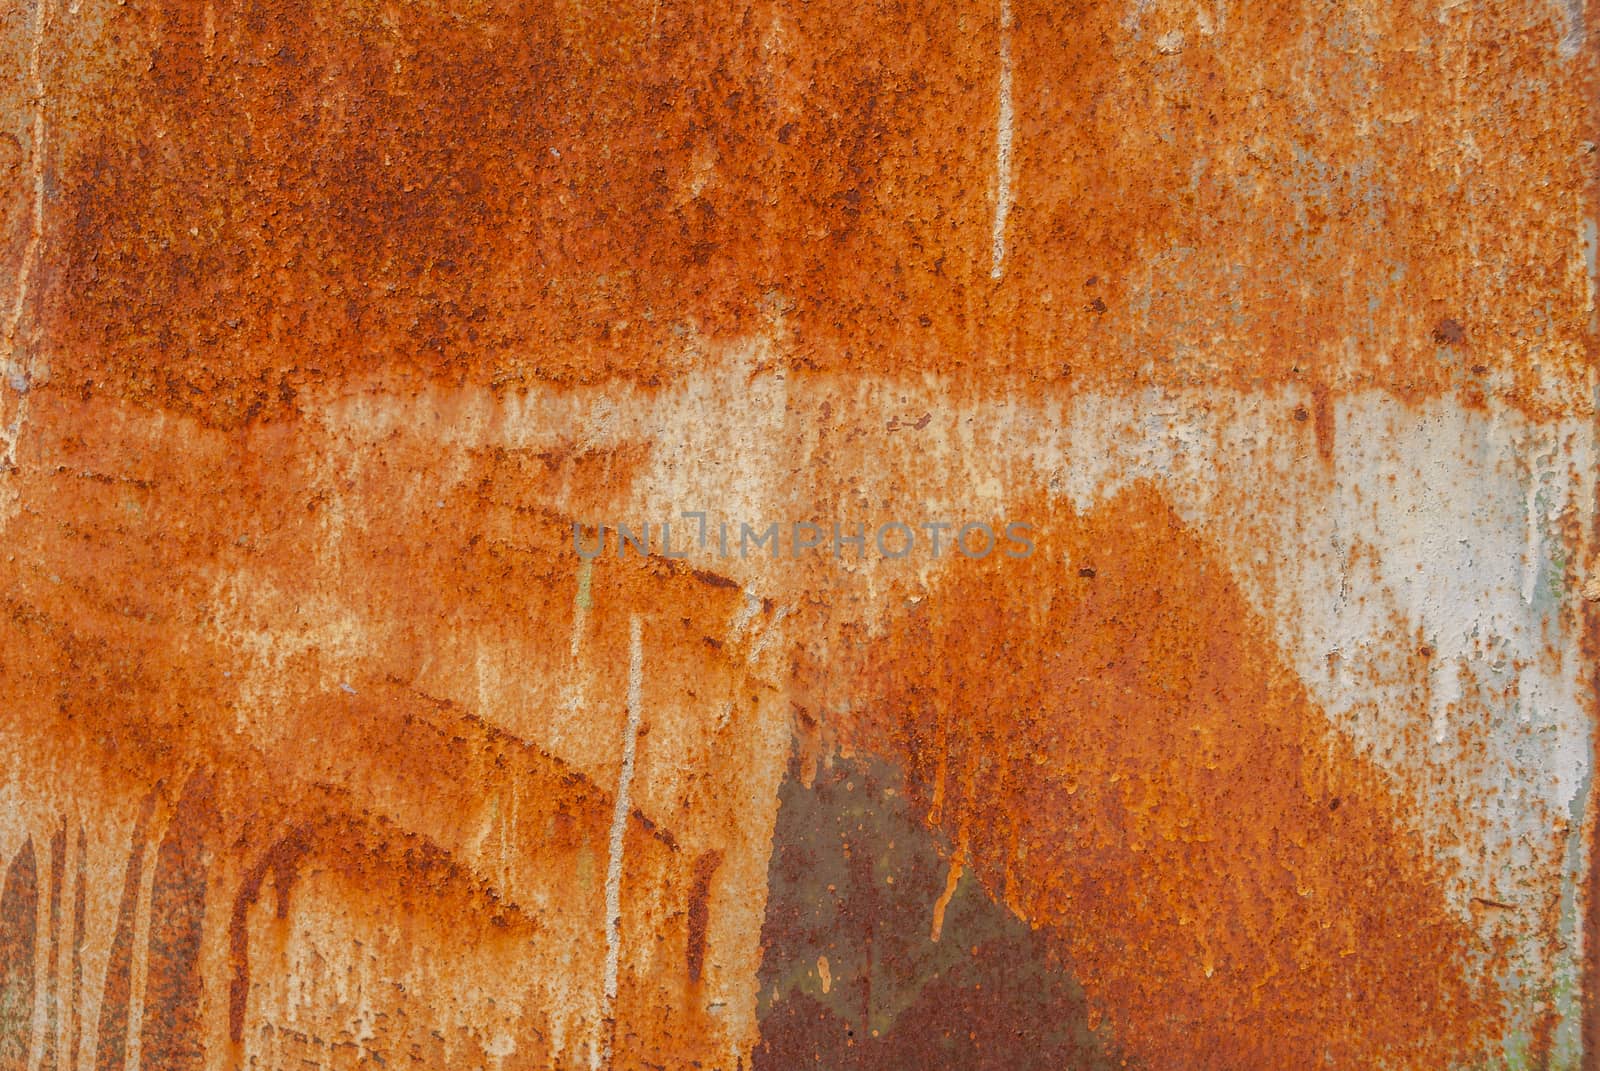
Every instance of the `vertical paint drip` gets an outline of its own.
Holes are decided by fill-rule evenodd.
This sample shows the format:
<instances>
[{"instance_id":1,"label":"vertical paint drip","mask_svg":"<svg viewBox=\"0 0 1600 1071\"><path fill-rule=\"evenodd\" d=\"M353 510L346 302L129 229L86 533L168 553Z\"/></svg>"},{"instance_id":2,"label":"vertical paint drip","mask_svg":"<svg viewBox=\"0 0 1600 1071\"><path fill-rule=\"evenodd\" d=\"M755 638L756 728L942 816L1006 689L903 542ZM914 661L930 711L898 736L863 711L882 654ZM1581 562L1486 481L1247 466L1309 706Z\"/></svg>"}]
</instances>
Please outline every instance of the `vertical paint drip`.
<instances>
[{"instance_id":1,"label":"vertical paint drip","mask_svg":"<svg viewBox=\"0 0 1600 1071\"><path fill-rule=\"evenodd\" d=\"M944 889L934 906L930 937L932 943L938 943L941 937L947 908L958 887L963 871L963 857L959 851L951 860Z\"/></svg>"},{"instance_id":2,"label":"vertical paint drip","mask_svg":"<svg viewBox=\"0 0 1600 1071\"><path fill-rule=\"evenodd\" d=\"M81 1011L82 1003L82 954L86 913L87 842L85 831L80 823L76 846L76 875L72 916L73 922L69 1000L70 1016L68 1051L68 1067L73 1071L78 1071L82 1029Z\"/></svg>"},{"instance_id":3,"label":"vertical paint drip","mask_svg":"<svg viewBox=\"0 0 1600 1071\"><path fill-rule=\"evenodd\" d=\"M631 808L630 797L642 703L642 622L635 614L630 620L630 656L627 692L627 725L623 741L623 755L609 839L609 854L605 890L605 911L606 958L604 972L604 1018L609 1023L614 1015L618 989L620 946L621 887L625 829ZM610 1035L615 1031L608 1026L603 1062L609 1066L611 1053Z\"/></svg>"},{"instance_id":4,"label":"vertical paint drip","mask_svg":"<svg viewBox=\"0 0 1600 1071\"><path fill-rule=\"evenodd\" d=\"M1011 166L1013 114L1012 95L1012 69L1010 43L1011 13L1009 0L1000 0L999 47L1000 74L997 125L997 189L992 238L992 256L991 279L1002 278L1005 253L1005 230L1011 199Z\"/></svg>"},{"instance_id":5,"label":"vertical paint drip","mask_svg":"<svg viewBox=\"0 0 1600 1071\"><path fill-rule=\"evenodd\" d=\"M247 870L236 893L231 912L228 934L229 952L232 974L229 990L228 1038L231 1045L240 1045L243 1041L250 986L249 935L249 913L259 899L263 882L269 873L273 876L277 920L287 919L289 892L295 878L295 869L299 861L311 847L311 827L304 826L280 840Z\"/></svg>"},{"instance_id":6,"label":"vertical paint drip","mask_svg":"<svg viewBox=\"0 0 1600 1071\"><path fill-rule=\"evenodd\" d=\"M592 560L584 559L579 563L577 579L577 589L575 597L573 626L570 641L570 657L576 662L588 613L592 606Z\"/></svg>"},{"instance_id":7,"label":"vertical paint drip","mask_svg":"<svg viewBox=\"0 0 1600 1071\"><path fill-rule=\"evenodd\" d=\"M686 948L686 966L689 982L697 984L702 980L710 914L711 882L723 859L721 851L711 850L700 855L695 861L688 903L688 936Z\"/></svg>"},{"instance_id":8,"label":"vertical paint drip","mask_svg":"<svg viewBox=\"0 0 1600 1071\"><path fill-rule=\"evenodd\" d=\"M62 919L62 902L66 860L67 836L66 822L63 818L57 832L53 835L50 846L49 921L47 965L44 981L45 987L45 1022L40 1067L48 1069L56 1065L61 1030L59 973L61 961Z\"/></svg>"},{"instance_id":9,"label":"vertical paint drip","mask_svg":"<svg viewBox=\"0 0 1600 1071\"><path fill-rule=\"evenodd\" d=\"M26 390L28 375L17 358L17 334L26 309L30 277L39 259L43 235L46 142L45 91L43 68L43 45L49 26L49 0L35 0L35 27L29 57L29 93L33 107L30 168L33 187L29 236L16 272L16 283L12 306L5 330L6 359L4 367L0 367L0 403L7 385L16 395L14 407L0 431L1 467L9 468L14 465L18 440L27 405Z\"/></svg>"},{"instance_id":10,"label":"vertical paint drip","mask_svg":"<svg viewBox=\"0 0 1600 1071\"><path fill-rule=\"evenodd\" d=\"M24 313L31 274L38 257L42 239L45 186L44 166L46 130L45 115L45 91L42 59L44 38L48 30L49 18L49 0L36 0L34 35L28 63L29 91L33 107L30 169L32 182L31 225L29 237L17 274L16 288L6 329L7 356L14 361L16 349L15 337ZM12 375L17 369L7 368L5 372Z\"/></svg>"},{"instance_id":11,"label":"vertical paint drip","mask_svg":"<svg viewBox=\"0 0 1600 1071\"><path fill-rule=\"evenodd\" d=\"M0 1071L22 1071L28 1062L35 996L35 952L38 900L37 877L34 848L30 837L13 860L7 872L0 900Z\"/></svg>"},{"instance_id":12,"label":"vertical paint drip","mask_svg":"<svg viewBox=\"0 0 1600 1071\"><path fill-rule=\"evenodd\" d=\"M95 1071L122 1071L127 1061L129 1005L132 986L132 955L136 914L143 877L143 862L146 833L154 802L153 796L146 800L132 835L113 939L108 959L100 1010L94 1065Z\"/></svg>"},{"instance_id":13,"label":"vertical paint drip","mask_svg":"<svg viewBox=\"0 0 1600 1071\"><path fill-rule=\"evenodd\" d=\"M1529 450L1529 481L1525 500L1526 543L1521 594L1525 605L1533 605L1543 561L1543 529L1541 521L1541 501L1546 475L1554 473L1556 448L1552 445L1543 450Z\"/></svg>"},{"instance_id":14,"label":"vertical paint drip","mask_svg":"<svg viewBox=\"0 0 1600 1071\"><path fill-rule=\"evenodd\" d=\"M152 886L147 975L140 1046L142 1066L163 1071L181 1071L202 1066L204 1059L199 1012L202 989L199 958L206 904L206 832L212 827L210 785L198 775L187 786L157 854Z\"/></svg>"}]
</instances>

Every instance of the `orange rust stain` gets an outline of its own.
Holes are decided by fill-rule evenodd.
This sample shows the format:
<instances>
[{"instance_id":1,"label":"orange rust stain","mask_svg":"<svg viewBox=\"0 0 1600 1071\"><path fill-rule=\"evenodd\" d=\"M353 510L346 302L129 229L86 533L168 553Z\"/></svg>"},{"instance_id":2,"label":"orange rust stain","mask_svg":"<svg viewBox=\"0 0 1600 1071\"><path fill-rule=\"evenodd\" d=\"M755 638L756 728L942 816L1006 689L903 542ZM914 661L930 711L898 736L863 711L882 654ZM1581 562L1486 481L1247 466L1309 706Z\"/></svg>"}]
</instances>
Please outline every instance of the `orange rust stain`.
<instances>
[{"instance_id":1,"label":"orange rust stain","mask_svg":"<svg viewBox=\"0 0 1600 1071\"><path fill-rule=\"evenodd\" d=\"M40 445L73 466L44 472L28 493L46 510L17 517L18 556L7 563L6 648L0 678L38 746L100 771L89 780L137 797L156 784L131 837L105 976L96 1067L123 1066L137 961L149 955L141 1043L172 1066L214 1061L232 1045L237 1058L309 1058L315 1042L293 1037L275 1013L306 937L284 913L300 869L319 875L307 911L327 911L331 884L355 927L403 921L414 957L443 966L467 943L492 961L479 980L529 1004L506 1036L531 1060L550 1049L555 1009L521 993L535 937L541 959L598 979L598 963L584 960L604 944L600 907L614 768L580 768L428 687L458 683L434 670L453 634L522 644L521 673L557 677L567 672L578 582L569 521L537 505L546 460L520 470L503 451L474 452L445 524L418 540L418 518L438 515L430 492L408 517L390 492L432 462L392 449L378 470L320 492L315 457L280 427L211 441L182 434L135 452L115 437L116 407L39 397L34 413L61 434ZM635 805L626 818L625 900L661 906L628 919L626 962L618 1001L619 1061L654 1053L667 1037L684 1060L710 1062L727 1047L709 996L684 986L686 964L704 976L715 919L709 886L717 870L699 832L682 848L681 814ZM673 563L609 557L593 563L585 654L599 666L625 664L629 607L659 606L651 616L652 681L713 693L745 647L716 645L744 595L724 578ZM285 597L276 628L301 629L327 592L364 620L365 649L348 665L316 642L263 670L218 632L216 576L241 569ZM431 1051L428 1030L461 1029L446 986L388 990L378 1005L412 1025L372 1042L372 1052ZM315 530L274 526L272 517L334 510L354 492L390 505L350 533L342 563L320 552ZM214 815L204 820L172 794L194 768L215 771ZM708 792L681 805L716 830L743 803ZM137 949L137 894L148 868L156 867L148 950ZM216 977L196 977L195 927L217 934ZM619 710L624 684L600 673L589 698L593 710ZM590 462L628 480L626 457L575 452L579 470ZM516 799L516 825L501 818L485 838L486 801ZM337 1036L345 1008L330 1004L312 1033ZM167 823L158 848L146 832L158 799ZM132 589L115 577L164 575L165 584ZM254 910L270 876L277 918ZM251 698L252 682L271 681L276 699ZM484 1052L500 1043L491 1036L456 1040ZM639 950L656 944L662 955L641 966Z\"/></svg>"},{"instance_id":2,"label":"orange rust stain","mask_svg":"<svg viewBox=\"0 0 1600 1071\"><path fill-rule=\"evenodd\" d=\"M1326 385L1319 383L1313 388L1312 395L1315 438L1318 453L1324 462L1331 462L1334 448L1335 423L1330 393Z\"/></svg>"},{"instance_id":3,"label":"orange rust stain","mask_svg":"<svg viewBox=\"0 0 1600 1071\"><path fill-rule=\"evenodd\" d=\"M694 366L683 339L775 331L791 367L912 374L932 369L1007 388L1323 382L1335 391L1378 384L1411 397L1484 390L1538 412L1584 404L1586 286L1573 249L1591 176L1581 144L1593 63L1558 55L1566 17L1558 4L1437 18L1420 5L1329 13L1309 3L1211 11L1210 5L1012 4L1015 132L1004 278L990 279L999 65L998 6L927 0L884 6L768 0L722 11L667 1L591 11L540 0L495 3L464 19L431 4L326 8L302 2L249 5L170 0L150 9L112 8L98 34L108 59L80 87L81 123L51 173L61 192L40 319L53 345L49 379L69 394L111 393L229 425L294 415L304 388L381 368L423 383L669 382ZM1539 369L1508 357L1530 338L1550 340ZM1499 117L1503 99L1516 100L1516 123Z\"/></svg>"},{"instance_id":4,"label":"orange rust stain","mask_svg":"<svg viewBox=\"0 0 1600 1071\"><path fill-rule=\"evenodd\" d=\"M663 0L598 9L548 0L497 0L466 13L433 3L163 0L51 23L46 155L0 131L0 179L42 175L43 250L2 399L20 433L0 576L0 690L33 750L82 763L89 800L140 801L116 873L88 873L80 826L72 917L70 1055L78 1063L84 947L105 946L95 1068L124 1067L136 958L149 960L141 1039L145 1066L201 1067L222 1039L231 1059L356 1060L331 1001L313 1036L279 1020L298 964L333 954L294 919L289 896L336 920L334 951L381 942L385 1053L427 1063L500 1058L503 1039L465 1017L429 966L478 955L469 974L527 1002L499 1025L529 1065L556 1059L556 998L517 991L528 976L598 978L606 931L600 912L619 740L578 722L581 758L556 753L554 687L481 711L489 676L568 682L582 642L588 718L609 727L626 707L629 616L649 617L651 700L636 743L647 752L706 712L756 705L753 642L728 636L745 600L740 581L703 567L600 560L585 574L567 548L574 515L592 523L659 462L649 441L460 448L396 433L367 444L341 438L310 403L346 392L405 407L444 389L637 384L648 399L704 366L708 346L760 337L791 379L943 376L955 392L1036 401L1157 388L1292 388L1309 445L1330 464L1340 400L1357 388L1516 406L1538 416L1588 411L1596 351L1572 237L1593 207L1594 53L1561 59L1562 7L1326 9L1321 5L1010 4L1015 125L1004 272L992 278L1000 5L919 0L863 8L840 0L764 0L727 8ZM1143 487L1083 516L1041 498L1030 505L1042 556L955 567L879 638L798 568L759 604L798 606L781 670L810 765L836 742L903 764L928 831L955 845L990 899L1041 928L1131 1057L1151 1067L1442 1066L1497 1039L1500 1013L1476 983L1500 965L1455 916L1384 775L1331 730L1210 548ZM616 1067L727 1061L714 935L736 860L712 844L736 838L752 804L700 769L669 799L643 778L621 834L629 950L609 1015ZM21 990L38 895L31 839L9 868L0 920L0 998ZM825 404L814 463L788 490L798 509L842 494L866 448L830 431ZM27 201L6 196L0 228L7 277L26 255ZM56 961L65 834L50 842L50 963ZM107 933L84 943L89 881L116 905ZM134 948L144 868L152 869L151 942ZM27 1064L26 1031L0 1029L0 1067ZM926 429L931 413L881 415L892 431ZM202 976L212 930L227 982ZM1600 1052L1600 1016L1590 1001L1585 1049ZM1589 942L1589 993L1600 987L1600 942ZM718 761L731 729L690 758ZM988 996L962 1006L1005 1018Z\"/></svg>"},{"instance_id":5,"label":"orange rust stain","mask_svg":"<svg viewBox=\"0 0 1600 1071\"><path fill-rule=\"evenodd\" d=\"M900 760L930 825L971 850L966 859L991 895L1049 933L1122 1047L1148 1067L1235 1068L1310 1066L1330 1057L1334 1066L1440 1067L1493 1043L1501 1012L1488 984L1495 959L1445 903L1441 875L1409 828L1385 777L1330 726L1278 654L1215 555L1169 511L1157 493L1142 484L1086 514L1036 501L1040 554L1022 561L960 563L929 595L853 656L856 713L838 730L846 745Z\"/></svg>"}]
</instances>

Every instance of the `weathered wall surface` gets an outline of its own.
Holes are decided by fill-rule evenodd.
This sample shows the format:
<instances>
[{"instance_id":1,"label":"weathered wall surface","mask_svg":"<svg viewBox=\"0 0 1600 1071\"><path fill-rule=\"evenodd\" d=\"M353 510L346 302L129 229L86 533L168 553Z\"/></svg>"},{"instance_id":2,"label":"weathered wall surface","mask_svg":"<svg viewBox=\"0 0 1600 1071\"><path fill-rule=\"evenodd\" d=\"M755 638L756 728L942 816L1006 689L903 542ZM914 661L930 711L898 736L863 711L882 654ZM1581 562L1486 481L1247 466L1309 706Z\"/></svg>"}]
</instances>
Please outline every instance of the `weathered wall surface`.
<instances>
[{"instance_id":1,"label":"weathered wall surface","mask_svg":"<svg viewBox=\"0 0 1600 1071\"><path fill-rule=\"evenodd\" d=\"M0 15L0 873L0 1071L226 1068L1576 1068L1600 1061L1600 890L1594 877L1597 615L1596 16L1582 0L1246 5L1216 2L581 4L15 0ZM880 554L877 527L935 521L1029 524L1033 555ZM571 527L667 522L687 557L577 554ZM724 553L721 525L820 524L820 552ZM832 524L868 541L832 554Z\"/></svg>"}]
</instances>

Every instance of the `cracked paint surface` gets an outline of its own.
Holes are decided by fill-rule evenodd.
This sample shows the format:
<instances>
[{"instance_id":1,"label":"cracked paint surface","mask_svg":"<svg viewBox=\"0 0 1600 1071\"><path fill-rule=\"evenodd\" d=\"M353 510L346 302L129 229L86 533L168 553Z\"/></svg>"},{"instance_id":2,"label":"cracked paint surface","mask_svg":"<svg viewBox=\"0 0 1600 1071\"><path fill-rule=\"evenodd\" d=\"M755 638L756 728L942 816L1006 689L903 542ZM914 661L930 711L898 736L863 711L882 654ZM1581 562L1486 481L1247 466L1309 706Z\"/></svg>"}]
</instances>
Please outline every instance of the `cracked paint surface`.
<instances>
[{"instance_id":1,"label":"cracked paint surface","mask_svg":"<svg viewBox=\"0 0 1600 1071\"><path fill-rule=\"evenodd\" d=\"M1584 1L1253 6L1215 2L622 4L18 0L0 22L0 570L0 1071L403 1066L482 1068L1110 1067L1579 1068L1600 1054L1596 801L1596 50ZM861 551L740 555L691 537L682 558L615 553L618 526L692 532L691 511L708 526L802 522L869 533ZM874 553L880 524L1026 522L1030 557ZM574 523L609 540L591 561L573 546Z\"/></svg>"}]
</instances>

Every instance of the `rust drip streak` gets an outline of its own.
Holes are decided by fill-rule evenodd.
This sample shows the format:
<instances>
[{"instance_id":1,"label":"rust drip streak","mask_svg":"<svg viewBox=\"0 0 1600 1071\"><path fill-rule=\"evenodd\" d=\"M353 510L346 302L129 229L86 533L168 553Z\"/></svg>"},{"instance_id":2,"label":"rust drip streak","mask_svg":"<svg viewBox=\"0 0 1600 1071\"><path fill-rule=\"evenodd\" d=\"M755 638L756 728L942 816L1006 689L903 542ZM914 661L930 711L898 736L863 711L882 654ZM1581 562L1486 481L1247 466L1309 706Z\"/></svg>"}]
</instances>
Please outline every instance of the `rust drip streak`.
<instances>
[{"instance_id":1,"label":"rust drip streak","mask_svg":"<svg viewBox=\"0 0 1600 1071\"><path fill-rule=\"evenodd\" d=\"M8 864L0 897L0 1071L25 1071L36 1053L35 1000L38 987L37 956L39 913L42 905L38 890L37 869L33 839L29 836Z\"/></svg>"},{"instance_id":2,"label":"rust drip streak","mask_svg":"<svg viewBox=\"0 0 1600 1071\"><path fill-rule=\"evenodd\" d=\"M611 823L604 899L606 952L603 980L604 1009L602 1018L606 1035L599 1059L599 1065L609 1067L614 1044L616 1004L618 993L621 940L620 931L624 844L631 807L630 798L641 715L643 666L642 623L639 615L633 615L629 622L629 663L626 704L626 725L623 738L623 751Z\"/></svg>"},{"instance_id":3,"label":"rust drip streak","mask_svg":"<svg viewBox=\"0 0 1600 1071\"><path fill-rule=\"evenodd\" d=\"M62 816L57 830L52 836L49 849L50 867L48 910L48 951L44 974L45 996L41 1067L51 1068L55 1063L61 1040L60 987L61 944L63 939L62 920L62 901L65 876L67 840L67 821Z\"/></svg>"},{"instance_id":4,"label":"rust drip streak","mask_svg":"<svg viewBox=\"0 0 1600 1071\"><path fill-rule=\"evenodd\" d=\"M124 878L104 980L96 1038L95 1071L122 1071L127 1066L130 1032L130 1006L134 1000L135 976L133 965L138 928L137 920L144 887L144 858L149 824L157 799L152 791L142 804L130 839Z\"/></svg>"},{"instance_id":5,"label":"rust drip streak","mask_svg":"<svg viewBox=\"0 0 1600 1071\"><path fill-rule=\"evenodd\" d=\"M0 470L8 470L15 465L17 444L27 406L26 390L32 373L32 361L19 362L17 335L28 305L30 281L40 261L44 228L46 136L46 93L42 58L50 17L50 0L35 0L33 33L28 59L29 96L32 107L30 158L31 198L28 236L17 271L12 306L5 328L6 360L0 368L0 402L9 394L13 395L11 411L0 405Z\"/></svg>"},{"instance_id":6,"label":"rust drip streak","mask_svg":"<svg viewBox=\"0 0 1600 1071\"><path fill-rule=\"evenodd\" d=\"M151 886L150 927L145 990L145 1014L141 1028L141 1066L159 1067L166 1071L199 1071L205 1064L205 1048L201 1036L200 1005L203 988L200 970L200 949L208 897L207 838L217 826L210 778L198 773L189 778L157 853Z\"/></svg>"},{"instance_id":7,"label":"rust drip streak","mask_svg":"<svg viewBox=\"0 0 1600 1071\"><path fill-rule=\"evenodd\" d=\"M30 231L16 279L16 287L5 333L9 358L14 361L16 354L16 335L26 307L30 277L39 258L42 241L45 192L45 153L46 149L45 90L42 59L43 46L49 23L50 0L35 0L33 35L28 60L29 95L32 109L30 160L31 190Z\"/></svg>"},{"instance_id":8,"label":"rust drip streak","mask_svg":"<svg viewBox=\"0 0 1600 1071\"><path fill-rule=\"evenodd\" d=\"M311 849L313 828L309 824L284 837L260 857L245 875L234 898L228 929L231 970L228 1005L229 1042L237 1046L243 1042L250 983L249 940L249 911L259 900L262 883L270 872L274 876L276 902L275 913L279 921L287 917L290 884L297 861Z\"/></svg>"},{"instance_id":9,"label":"rust drip streak","mask_svg":"<svg viewBox=\"0 0 1600 1071\"><path fill-rule=\"evenodd\" d=\"M67 1066L72 1071L78 1071L82 1032L83 969L82 962L83 946L87 917L87 856L88 848L86 832L80 822L78 829L75 852L76 874L72 911L72 933L69 998L70 1020L66 1023L68 1031Z\"/></svg>"},{"instance_id":10,"label":"rust drip streak","mask_svg":"<svg viewBox=\"0 0 1600 1071\"><path fill-rule=\"evenodd\" d=\"M1583 625L1579 647L1587 666L1589 746L1588 787L1584 813L1588 871L1583 889L1580 1036L1584 1071L1600 1071L1600 605L1586 598L1578 611ZM1578 0L1571 8L1573 16L1572 34L1577 34L1577 57L1583 64L1585 126L1592 145L1600 138L1600 31L1600 0ZM1584 181L1583 199L1586 206L1587 248L1587 302L1590 322L1582 343L1590 370L1600 368L1600 306L1600 257L1596 257L1596 245L1600 240L1600 169L1590 167ZM1600 573L1600 481L1596 482L1589 508L1589 522L1584 533L1589 553L1590 585ZM1600 405L1591 418L1600 441Z\"/></svg>"},{"instance_id":11,"label":"rust drip streak","mask_svg":"<svg viewBox=\"0 0 1600 1071\"><path fill-rule=\"evenodd\" d=\"M160 865L160 849L168 838L164 831L162 837L148 846L150 855L142 869L136 895L132 920L132 945L129 969L129 989L127 1001L127 1036L126 1040L127 1066L131 1071L143 1071L144 1050L147 1037L146 1016L158 1017L166 1010L159 1007L149 1007L153 925L156 921L156 884ZM170 814L166 824L170 825Z\"/></svg>"},{"instance_id":12,"label":"rust drip streak","mask_svg":"<svg viewBox=\"0 0 1600 1071\"><path fill-rule=\"evenodd\" d=\"M1000 0L998 31L999 39L999 81L996 128L996 199L992 229L990 278L998 280L1002 277L1006 248L1006 224L1011 204L1013 115L1012 91L1011 16L1010 0Z\"/></svg>"},{"instance_id":13,"label":"rust drip streak","mask_svg":"<svg viewBox=\"0 0 1600 1071\"><path fill-rule=\"evenodd\" d=\"M701 854L696 860L692 871L688 902L688 940L686 956L686 971L691 984L700 982L704 966L709 918L709 903L711 882L723 860L723 852L712 850Z\"/></svg>"}]
</instances>

